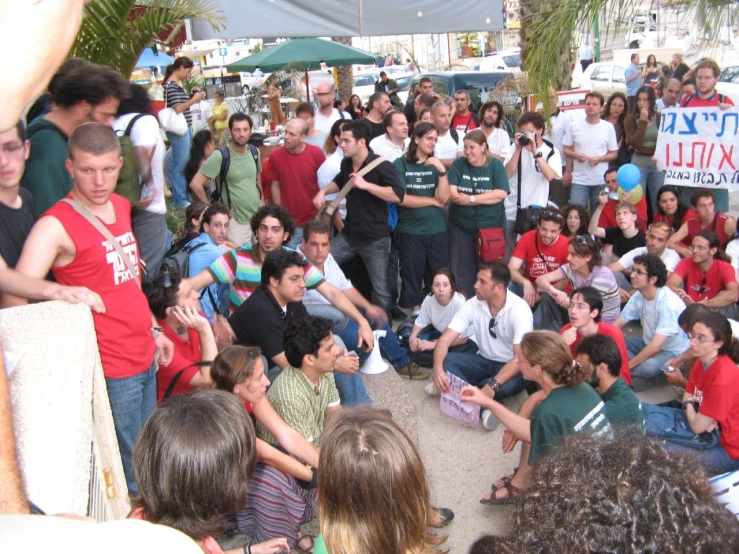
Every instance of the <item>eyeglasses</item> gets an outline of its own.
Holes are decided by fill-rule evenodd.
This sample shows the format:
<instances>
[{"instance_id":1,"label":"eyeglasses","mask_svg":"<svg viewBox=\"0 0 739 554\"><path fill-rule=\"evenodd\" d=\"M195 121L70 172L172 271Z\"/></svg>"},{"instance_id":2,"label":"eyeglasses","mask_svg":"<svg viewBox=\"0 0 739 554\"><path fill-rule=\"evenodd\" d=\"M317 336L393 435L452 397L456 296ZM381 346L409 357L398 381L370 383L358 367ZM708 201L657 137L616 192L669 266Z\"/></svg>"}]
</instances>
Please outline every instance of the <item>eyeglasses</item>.
<instances>
[{"instance_id":1,"label":"eyeglasses","mask_svg":"<svg viewBox=\"0 0 739 554\"><path fill-rule=\"evenodd\" d=\"M707 339L701 336L697 336L692 332L688 332L687 335L690 341L691 340L695 339L700 344L715 342L715 339Z\"/></svg>"},{"instance_id":2,"label":"eyeglasses","mask_svg":"<svg viewBox=\"0 0 739 554\"><path fill-rule=\"evenodd\" d=\"M582 310L590 310L590 306L586 304L579 304L571 303L568 305L568 309L571 310L575 309Z\"/></svg>"},{"instance_id":3,"label":"eyeglasses","mask_svg":"<svg viewBox=\"0 0 739 554\"><path fill-rule=\"evenodd\" d=\"M634 273L637 275L642 276L647 276L648 274L647 272L642 270L636 269L634 269L633 272Z\"/></svg>"},{"instance_id":4,"label":"eyeglasses","mask_svg":"<svg viewBox=\"0 0 739 554\"><path fill-rule=\"evenodd\" d=\"M586 237L582 235L576 235L574 238L574 242L581 244L588 245L588 241Z\"/></svg>"},{"instance_id":5,"label":"eyeglasses","mask_svg":"<svg viewBox=\"0 0 739 554\"><path fill-rule=\"evenodd\" d=\"M496 322L497 321L494 317L490 319L489 326L489 332L491 336L493 339L497 339L497 335L495 330Z\"/></svg>"},{"instance_id":6,"label":"eyeglasses","mask_svg":"<svg viewBox=\"0 0 739 554\"><path fill-rule=\"evenodd\" d=\"M549 210L544 211L540 212L540 219L549 220L554 220L563 224L564 220L562 216L559 212Z\"/></svg>"}]
</instances>

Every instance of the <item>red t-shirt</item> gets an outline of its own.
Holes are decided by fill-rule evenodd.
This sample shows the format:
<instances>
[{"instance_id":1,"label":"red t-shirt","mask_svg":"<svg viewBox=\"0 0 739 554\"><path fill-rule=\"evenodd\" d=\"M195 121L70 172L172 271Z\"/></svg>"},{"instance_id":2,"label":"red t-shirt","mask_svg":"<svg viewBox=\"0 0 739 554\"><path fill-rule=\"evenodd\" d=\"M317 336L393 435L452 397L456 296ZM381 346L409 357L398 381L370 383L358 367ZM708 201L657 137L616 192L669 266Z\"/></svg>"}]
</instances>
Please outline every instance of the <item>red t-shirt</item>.
<instances>
[{"instance_id":1,"label":"red t-shirt","mask_svg":"<svg viewBox=\"0 0 739 554\"><path fill-rule=\"evenodd\" d=\"M468 112L467 116L462 116L456 112L453 118L451 124L451 128L455 129L458 133L462 133L463 135L467 132L478 128L478 126L475 122L472 112Z\"/></svg>"},{"instance_id":2,"label":"red t-shirt","mask_svg":"<svg viewBox=\"0 0 739 554\"><path fill-rule=\"evenodd\" d=\"M603 209L597 226L604 228L604 229L616 227L618 226L616 221L615 210L620 201L616 200L610 199ZM637 216L636 227L640 230L646 232L647 228L647 211L646 196L643 196L641 200L636 204Z\"/></svg>"},{"instance_id":3,"label":"red t-shirt","mask_svg":"<svg viewBox=\"0 0 739 554\"><path fill-rule=\"evenodd\" d=\"M718 211L712 222L708 225L704 227L699 217L697 216L686 220L688 233L685 241L689 246L698 231L706 229L714 232L717 236L721 245L722 251L730 240L725 231L725 227L728 216L724 213Z\"/></svg>"},{"instance_id":4,"label":"red t-shirt","mask_svg":"<svg viewBox=\"0 0 739 554\"><path fill-rule=\"evenodd\" d=\"M702 362L699 358L695 364L686 387L685 391L696 396L700 404L698 412L717 421L720 425L720 443L730 457L735 460L739 458L739 369L732 359L725 355L721 355L704 371Z\"/></svg>"},{"instance_id":5,"label":"red t-shirt","mask_svg":"<svg viewBox=\"0 0 739 554\"><path fill-rule=\"evenodd\" d=\"M697 264L690 258L685 258L679 262L674 271L683 281L683 287L693 301L696 302L705 299L710 299L726 289L727 284L736 281L736 277L734 267L730 264L721 260L714 259L711 267L705 275L701 271Z\"/></svg>"},{"instance_id":6,"label":"red t-shirt","mask_svg":"<svg viewBox=\"0 0 739 554\"><path fill-rule=\"evenodd\" d=\"M733 101L729 98L714 91L714 93L710 98L706 99L699 98L697 95L692 95L684 98L680 106L681 107L688 107L692 108L703 107L716 107L723 103L732 106L734 105Z\"/></svg>"},{"instance_id":7,"label":"red t-shirt","mask_svg":"<svg viewBox=\"0 0 739 554\"><path fill-rule=\"evenodd\" d=\"M567 263L568 249L569 240L561 234L552 245L546 246L541 239L538 230L535 229L524 233L514 249L513 256L523 260L525 265L525 270L523 274L533 284L538 277L555 270ZM542 256L547 259L542 261Z\"/></svg>"},{"instance_id":8,"label":"red t-shirt","mask_svg":"<svg viewBox=\"0 0 739 554\"><path fill-rule=\"evenodd\" d=\"M100 295L106 307L106 313L92 313L103 370L106 378L127 378L141 373L151 366L157 350L151 333L152 321L148 302L141 289L115 250L95 228L69 204L59 201L41 216L54 216L59 220L75 245L76 252L73 261L67 265L51 268L59 284L86 287ZM110 198L116 217L116 222L110 225L103 223L129 256L135 269L140 274L138 245L131 227L131 207L128 201L119 195L112 194Z\"/></svg>"},{"instance_id":9,"label":"red t-shirt","mask_svg":"<svg viewBox=\"0 0 739 554\"><path fill-rule=\"evenodd\" d=\"M264 193L264 197L265 201L271 201L272 197L271 189L271 185L273 178L273 174L270 167L269 158L263 158L261 161L261 165L262 169L261 174L261 179L262 189Z\"/></svg>"},{"instance_id":10,"label":"red t-shirt","mask_svg":"<svg viewBox=\"0 0 739 554\"><path fill-rule=\"evenodd\" d=\"M693 209L688 209L683 217L682 221L680 226L675 227L673 217L656 213L654 214L653 223L663 222L670 226L673 230L673 232L676 232L682 224L687 222L689 219L698 217L698 214ZM680 244L681 247L688 248L690 244L687 239L683 239Z\"/></svg>"},{"instance_id":11,"label":"red t-shirt","mask_svg":"<svg viewBox=\"0 0 739 554\"><path fill-rule=\"evenodd\" d=\"M157 374L157 392L158 404L163 401L164 395L173 379L178 372L183 371L170 394L169 397L193 391L195 387L191 386L190 382L199 371L200 367L194 364L201 361L202 355L199 333L194 329L188 329L189 341L181 337L162 320L158 320L160 325L164 330L164 335L174 343L175 349L172 361L167 365L161 365Z\"/></svg>"},{"instance_id":12,"label":"red t-shirt","mask_svg":"<svg viewBox=\"0 0 739 554\"><path fill-rule=\"evenodd\" d=\"M629 365L629 358L623 333L621 329L612 324L606 323L601 321L598 324L597 334L611 337L615 342L621 355L622 360L620 374L626 383L631 387L632 381ZM582 338L578 332L575 342L569 348L574 359L576 356L576 349L582 340ZM560 329L560 334L562 334L573 326L569 322Z\"/></svg>"},{"instance_id":13,"label":"red t-shirt","mask_svg":"<svg viewBox=\"0 0 739 554\"><path fill-rule=\"evenodd\" d=\"M302 226L316 217L317 211L313 204L313 198L319 191L317 179L317 173L325 158L322 150L315 145L305 144L306 148L299 154L292 154L284 147L275 148L270 157L270 167L274 180L280 181L280 188L281 204L293 215L296 225Z\"/></svg>"}]
</instances>

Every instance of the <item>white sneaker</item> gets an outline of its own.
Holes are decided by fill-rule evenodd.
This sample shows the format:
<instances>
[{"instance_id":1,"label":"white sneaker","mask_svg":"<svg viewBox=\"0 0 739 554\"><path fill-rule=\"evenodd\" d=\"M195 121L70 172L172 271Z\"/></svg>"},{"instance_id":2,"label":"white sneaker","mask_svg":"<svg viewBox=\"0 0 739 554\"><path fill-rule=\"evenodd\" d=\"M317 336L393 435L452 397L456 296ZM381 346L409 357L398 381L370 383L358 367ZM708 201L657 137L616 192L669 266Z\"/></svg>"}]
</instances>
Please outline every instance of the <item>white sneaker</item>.
<instances>
[{"instance_id":1,"label":"white sneaker","mask_svg":"<svg viewBox=\"0 0 739 554\"><path fill-rule=\"evenodd\" d=\"M433 381L430 382L425 385L424 390L424 391L427 395L432 396L440 396L440 391L437 391L439 390L435 388Z\"/></svg>"},{"instance_id":2,"label":"white sneaker","mask_svg":"<svg viewBox=\"0 0 739 554\"><path fill-rule=\"evenodd\" d=\"M500 422L498 418L492 414L491 410L485 409L481 413L481 424L486 430L493 431L499 426Z\"/></svg>"}]
</instances>

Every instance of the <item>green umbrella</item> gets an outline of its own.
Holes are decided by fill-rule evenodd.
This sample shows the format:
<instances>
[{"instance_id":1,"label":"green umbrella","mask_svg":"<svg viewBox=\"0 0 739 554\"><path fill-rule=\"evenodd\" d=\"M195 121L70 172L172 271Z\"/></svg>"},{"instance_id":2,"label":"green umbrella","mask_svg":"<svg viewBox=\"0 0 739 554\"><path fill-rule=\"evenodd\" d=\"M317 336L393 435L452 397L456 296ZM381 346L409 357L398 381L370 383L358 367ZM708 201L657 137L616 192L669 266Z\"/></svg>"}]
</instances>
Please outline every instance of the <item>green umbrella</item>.
<instances>
[{"instance_id":1,"label":"green umbrella","mask_svg":"<svg viewBox=\"0 0 739 554\"><path fill-rule=\"evenodd\" d=\"M365 63L375 63L374 55L359 49L348 46L335 42L314 38L299 38L290 40L244 58L227 66L228 72L250 72L258 68L263 71L268 72L283 70L305 70L306 89L308 90L308 70L320 69L321 63L325 63L331 67Z\"/></svg>"}]
</instances>

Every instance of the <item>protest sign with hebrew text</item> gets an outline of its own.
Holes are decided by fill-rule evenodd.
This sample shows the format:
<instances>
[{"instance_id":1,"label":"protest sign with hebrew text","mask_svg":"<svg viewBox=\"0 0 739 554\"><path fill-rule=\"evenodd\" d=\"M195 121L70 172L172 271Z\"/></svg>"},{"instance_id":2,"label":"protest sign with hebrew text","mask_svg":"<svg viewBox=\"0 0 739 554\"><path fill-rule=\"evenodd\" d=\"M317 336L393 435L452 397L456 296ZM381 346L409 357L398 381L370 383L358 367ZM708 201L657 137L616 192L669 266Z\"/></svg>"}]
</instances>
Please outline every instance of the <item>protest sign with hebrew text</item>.
<instances>
[{"instance_id":1,"label":"protest sign with hebrew text","mask_svg":"<svg viewBox=\"0 0 739 554\"><path fill-rule=\"evenodd\" d=\"M703 108L673 108L663 110L655 153L657 168L665 171L665 184L735 190L739 189L739 108L733 107L723 111L717 107L705 107Z\"/></svg>"}]
</instances>

